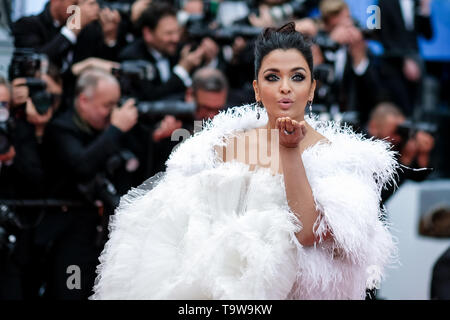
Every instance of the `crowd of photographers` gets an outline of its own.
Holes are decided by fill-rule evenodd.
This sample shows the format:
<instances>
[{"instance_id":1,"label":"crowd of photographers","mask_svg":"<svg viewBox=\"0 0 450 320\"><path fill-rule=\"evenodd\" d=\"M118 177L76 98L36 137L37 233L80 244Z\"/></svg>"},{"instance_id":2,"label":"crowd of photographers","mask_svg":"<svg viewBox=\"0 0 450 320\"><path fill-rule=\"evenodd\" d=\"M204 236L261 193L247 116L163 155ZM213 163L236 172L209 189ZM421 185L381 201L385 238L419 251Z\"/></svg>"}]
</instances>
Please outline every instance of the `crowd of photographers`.
<instances>
[{"instance_id":1,"label":"crowd of photographers","mask_svg":"<svg viewBox=\"0 0 450 320\"><path fill-rule=\"evenodd\" d=\"M179 141L171 141L171 135L179 128L191 134L200 128L202 120L214 117L219 111L231 106L255 102L251 84L253 77L253 41L263 28L295 20L297 29L312 38L316 77L318 84L313 110L333 118L343 114L356 115L348 119L357 129L377 138L391 138L401 155L400 160L406 166L428 167L430 153L435 145L433 135L423 130L414 133L406 121L416 110L421 79L424 71L417 44L417 34L431 37L429 0L412 1L410 6L404 6L405 1L380 1L379 6L383 12L381 25L391 26L374 31L358 25L352 18L344 0L270 0L240 1L190 0L170 1L144 0L112 2L91 0L49 0L41 14L20 19L11 26L15 49L9 69L9 81L2 79L0 86L0 299L32 299L40 297L58 299L85 299L90 295L99 253L106 239L108 215L112 213L122 194L164 169L164 162ZM384 45L387 53L383 58L373 56L367 48L367 39L377 39ZM408 17L403 25L398 25L398 14ZM80 280L71 277L71 270L79 271ZM320 17L309 17L319 8Z\"/></svg>"}]
</instances>

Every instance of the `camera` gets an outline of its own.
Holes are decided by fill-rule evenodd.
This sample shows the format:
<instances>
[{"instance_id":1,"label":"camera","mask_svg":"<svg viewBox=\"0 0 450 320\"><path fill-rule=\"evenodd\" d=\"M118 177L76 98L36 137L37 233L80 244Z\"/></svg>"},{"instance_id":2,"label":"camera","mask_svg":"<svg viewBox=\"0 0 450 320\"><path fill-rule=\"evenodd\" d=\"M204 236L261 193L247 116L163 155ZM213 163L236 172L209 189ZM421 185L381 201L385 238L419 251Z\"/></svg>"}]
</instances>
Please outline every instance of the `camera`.
<instances>
[{"instance_id":1,"label":"camera","mask_svg":"<svg viewBox=\"0 0 450 320\"><path fill-rule=\"evenodd\" d=\"M10 65L8 71L9 80L13 80L17 78L33 78L40 74L46 74L48 70L48 57L43 54L39 54L34 51L34 49L26 48L21 48L14 51Z\"/></svg>"},{"instance_id":2,"label":"camera","mask_svg":"<svg viewBox=\"0 0 450 320\"><path fill-rule=\"evenodd\" d=\"M121 14L128 16L130 16L131 12L131 7L132 7L131 3L126 3L114 1L114 2L103 1L101 0L97 0L98 3L101 9L105 8L109 8L111 10L116 10Z\"/></svg>"},{"instance_id":3,"label":"camera","mask_svg":"<svg viewBox=\"0 0 450 320\"><path fill-rule=\"evenodd\" d=\"M314 43L318 45L320 48L322 52L329 51L335 52L336 51L340 48L340 44L330 38L330 36L324 31L319 31L315 37L314 39Z\"/></svg>"},{"instance_id":4,"label":"camera","mask_svg":"<svg viewBox=\"0 0 450 320\"><path fill-rule=\"evenodd\" d=\"M26 78L26 82L27 83L23 84L29 88L29 96L33 102L38 113L41 114L45 114L52 105L54 101L55 96L46 91L47 86L45 81L37 78Z\"/></svg>"},{"instance_id":5,"label":"camera","mask_svg":"<svg viewBox=\"0 0 450 320\"><path fill-rule=\"evenodd\" d=\"M155 76L155 70L152 64L147 61L143 60L127 60L122 62L119 68L112 68L112 74L119 78L128 78L132 80L153 80Z\"/></svg>"},{"instance_id":6,"label":"camera","mask_svg":"<svg viewBox=\"0 0 450 320\"><path fill-rule=\"evenodd\" d=\"M118 80L122 91L123 95L136 95L135 89L140 87L138 84L139 82L144 80L151 81L155 78L156 74L155 68L152 64L147 61L143 60L127 60L122 62L119 68L113 68L111 72Z\"/></svg>"},{"instance_id":7,"label":"camera","mask_svg":"<svg viewBox=\"0 0 450 320\"><path fill-rule=\"evenodd\" d=\"M102 206L107 207L113 210L119 203L120 197L117 192L115 187L105 175L104 173L98 173L95 178L87 182L78 184L78 189L80 192L89 203L98 207Z\"/></svg>"},{"instance_id":8,"label":"camera","mask_svg":"<svg viewBox=\"0 0 450 320\"><path fill-rule=\"evenodd\" d=\"M46 74L48 70L48 59L46 55L35 53L34 49L28 49L15 49L9 69L9 77L11 81L18 78L26 78L26 83L22 85L29 87L29 96L33 102L38 113L45 114L54 102L55 96L46 91L47 86L46 82L36 77L42 74Z\"/></svg>"},{"instance_id":9,"label":"camera","mask_svg":"<svg viewBox=\"0 0 450 320\"><path fill-rule=\"evenodd\" d=\"M398 125L395 133L401 137L401 145L403 145L411 138L415 136L418 131L423 131L433 135L437 132L437 125L433 123L423 122L413 122L410 120L405 120L402 124Z\"/></svg>"},{"instance_id":10,"label":"camera","mask_svg":"<svg viewBox=\"0 0 450 320\"><path fill-rule=\"evenodd\" d=\"M194 43L199 42L204 38L210 38L214 40L218 45L232 45L236 37L241 37L245 39L253 39L257 37L261 32L262 28L243 25L234 25L212 29L207 27L200 23L196 24L192 24L188 29L188 33L190 38Z\"/></svg>"},{"instance_id":11,"label":"camera","mask_svg":"<svg viewBox=\"0 0 450 320\"><path fill-rule=\"evenodd\" d=\"M119 168L123 167L128 172L135 172L139 168L140 164L138 158L130 151L125 149L114 155L109 158L106 165L106 170L111 177Z\"/></svg>"},{"instance_id":12,"label":"camera","mask_svg":"<svg viewBox=\"0 0 450 320\"><path fill-rule=\"evenodd\" d=\"M12 143L11 133L13 125L13 119L11 118L9 110L7 105L3 102L1 103L0 104L0 154L4 154L8 152L10 147Z\"/></svg>"},{"instance_id":13,"label":"camera","mask_svg":"<svg viewBox=\"0 0 450 320\"><path fill-rule=\"evenodd\" d=\"M188 121L193 120L196 108L195 104L177 100L160 100L158 101L153 101L151 102L145 101L137 103L137 106L139 115L139 119L153 121L157 121L163 119L167 115L172 115L181 120Z\"/></svg>"},{"instance_id":14,"label":"camera","mask_svg":"<svg viewBox=\"0 0 450 320\"><path fill-rule=\"evenodd\" d=\"M98 206L100 201L103 206L113 209L119 204L120 196L113 184L108 178L113 177L119 168L123 168L128 172L133 172L137 170L140 164L138 159L129 149L124 149L114 154L107 159L104 171L97 174L94 179L78 185L78 189L89 202L97 206Z\"/></svg>"}]
</instances>

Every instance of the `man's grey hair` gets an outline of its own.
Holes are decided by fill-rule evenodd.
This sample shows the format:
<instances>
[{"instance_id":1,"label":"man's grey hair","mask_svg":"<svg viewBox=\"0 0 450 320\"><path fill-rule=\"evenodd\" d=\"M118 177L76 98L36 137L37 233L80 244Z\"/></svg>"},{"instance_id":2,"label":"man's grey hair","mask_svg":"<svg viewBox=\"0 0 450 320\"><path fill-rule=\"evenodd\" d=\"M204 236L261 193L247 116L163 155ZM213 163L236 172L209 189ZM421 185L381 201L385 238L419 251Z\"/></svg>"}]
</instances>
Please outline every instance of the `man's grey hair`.
<instances>
[{"instance_id":1,"label":"man's grey hair","mask_svg":"<svg viewBox=\"0 0 450 320\"><path fill-rule=\"evenodd\" d=\"M228 89L228 82L224 74L220 70L208 67L203 68L199 69L195 72L193 76L192 89L194 94L199 90L209 91L216 92L220 92Z\"/></svg>"},{"instance_id":2,"label":"man's grey hair","mask_svg":"<svg viewBox=\"0 0 450 320\"><path fill-rule=\"evenodd\" d=\"M81 74L77 80L75 88L75 97L77 98L82 93L91 98L92 98L97 87L100 80L102 80L119 85L118 80L111 74L103 70L99 69L90 69L85 71Z\"/></svg>"}]
</instances>

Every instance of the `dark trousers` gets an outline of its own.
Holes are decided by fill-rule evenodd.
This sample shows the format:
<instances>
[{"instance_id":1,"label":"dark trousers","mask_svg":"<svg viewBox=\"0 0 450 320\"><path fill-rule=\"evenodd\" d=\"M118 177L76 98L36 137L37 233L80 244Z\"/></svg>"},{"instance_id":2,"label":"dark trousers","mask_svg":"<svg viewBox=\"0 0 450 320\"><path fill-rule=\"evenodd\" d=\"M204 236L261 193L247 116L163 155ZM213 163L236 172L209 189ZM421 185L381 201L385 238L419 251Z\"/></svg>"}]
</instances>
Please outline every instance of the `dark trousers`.
<instances>
[{"instance_id":1,"label":"dark trousers","mask_svg":"<svg viewBox=\"0 0 450 320\"><path fill-rule=\"evenodd\" d=\"M41 290L45 299L79 300L86 299L92 294L92 289L96 275L95 271L101 249L96 246L98 215L95 209L89 208L74 208L64 212L60 210L48 213L36 231L35 245L42 258L38 268L36 278L41 278L43 282Z\"/></svg>"}]
</instances>

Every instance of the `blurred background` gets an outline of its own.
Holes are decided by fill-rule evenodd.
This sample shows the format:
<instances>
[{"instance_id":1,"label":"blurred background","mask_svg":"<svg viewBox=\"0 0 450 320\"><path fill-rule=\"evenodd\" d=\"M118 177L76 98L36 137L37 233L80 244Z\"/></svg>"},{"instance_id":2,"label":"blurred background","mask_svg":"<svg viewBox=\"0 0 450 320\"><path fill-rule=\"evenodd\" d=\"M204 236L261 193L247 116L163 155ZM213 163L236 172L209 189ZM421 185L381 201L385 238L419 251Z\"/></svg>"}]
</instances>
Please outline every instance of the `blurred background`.
<instances>
[{"instance_id":1,"label":"blurred background","mask_svg":"<svg viewBox=\"0 0 450 320\"><path fill-rule=\"evenodd\" d=\"M0 299L86 299L91 293L97 259L107 238L107 222L121 196L150 177L165 170L165 161L179 141L171 139L176 129L187 137L200 129L203 121L230 107L255 102L251 83L254 77L253 46L256 36L266 27L276 27L293 20L297 30L311 38L317 87L312 111L322 119L338 121L369 137L389 140L402 166L398 171L397 186L388 186L381 196L387 212L385 220L398 240L400 264L390 268L380 290L368 292L367 299L450 299L450 0L171 0L102 1L98 0L0 0ZM80 290L68 290L66 268L71 265L79 266L83 275Z\"/></svg>"}]
</instances>

